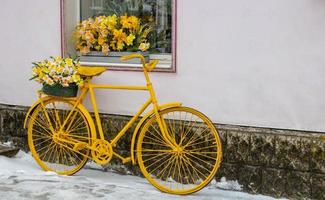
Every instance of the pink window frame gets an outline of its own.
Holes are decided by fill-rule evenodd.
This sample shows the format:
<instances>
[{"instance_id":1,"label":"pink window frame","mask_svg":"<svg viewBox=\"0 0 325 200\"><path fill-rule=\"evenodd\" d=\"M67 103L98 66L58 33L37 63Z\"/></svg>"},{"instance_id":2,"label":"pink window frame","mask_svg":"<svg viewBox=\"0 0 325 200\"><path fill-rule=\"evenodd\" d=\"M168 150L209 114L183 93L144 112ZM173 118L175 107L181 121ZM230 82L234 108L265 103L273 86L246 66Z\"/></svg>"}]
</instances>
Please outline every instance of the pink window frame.
<instances>
[{"instance_id":1,"label":"pink window frame","mask_svg":"<svg viewBox=\"0 0 325 200\"><path fill-rule=\"evenodd\" d=\"M171 0L173 1L172 12L173 13L172 20L172 61L171 68L166 69L160 68L155 69L154 72L161 72L176 73L176 67L177 59L176 55L177 51L177 0ZM65 26L64 17L65 19L64 12L64 1L66 0L60 0L60 24L61 52L61 56L65 56L65 41L64 32ZM110 70L119 71L140 71L143 69L139 68L125 67L110 66Z\"/></svg>"}]
</instances>

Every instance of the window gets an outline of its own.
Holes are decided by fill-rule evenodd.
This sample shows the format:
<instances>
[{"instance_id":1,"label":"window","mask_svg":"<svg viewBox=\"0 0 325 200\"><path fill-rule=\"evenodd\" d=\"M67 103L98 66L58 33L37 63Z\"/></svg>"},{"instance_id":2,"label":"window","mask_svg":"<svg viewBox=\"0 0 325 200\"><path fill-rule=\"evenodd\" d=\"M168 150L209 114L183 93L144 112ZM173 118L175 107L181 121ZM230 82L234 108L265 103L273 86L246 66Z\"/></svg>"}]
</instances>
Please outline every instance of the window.
<instances>
[{"instance_id":1,"label":"window","mask_svg":"<svg viewBox=\"0 0 325 200\"><path fill-rule=\"evenodd\" d=\"M64 31L64 55L77 55L78 53L75 49L75 45L71 38L77 24L82 21L91 18L95 18L99 16L122 16L127 14L129 16L135 16L140 19L141 24L146 24L152 28L152 30L149 34L146 41L151 44L147 53L149 59L157 59L160 61L157 67L157 71L175 72L176 38L176 0L90 0L70 1L67 0L63 1ZM139 70L141 66L140 64L128 64L117 61L108 63L105 61L97 54L92 54L92 59L84 59L81 55L81 60L83 65L109 66L112 68L119 70ZM126 52L130 50L122 50ZM110 49L111 52L115 50Z\"/></svg>"}]
</instances>

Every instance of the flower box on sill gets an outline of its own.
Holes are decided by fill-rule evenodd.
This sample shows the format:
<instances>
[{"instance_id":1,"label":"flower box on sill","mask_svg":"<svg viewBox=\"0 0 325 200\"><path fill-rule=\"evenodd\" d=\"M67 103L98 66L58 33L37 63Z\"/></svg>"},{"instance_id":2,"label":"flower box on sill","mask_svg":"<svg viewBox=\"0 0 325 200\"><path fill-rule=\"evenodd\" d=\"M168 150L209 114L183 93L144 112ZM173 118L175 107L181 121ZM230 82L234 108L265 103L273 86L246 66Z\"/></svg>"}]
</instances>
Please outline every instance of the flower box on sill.
<instances>
[{"instance_id":1,"label":"flower box on sill","mask_svg":"<svg viewBox=\"0 0 325 200\"><path fill-rule=\"evenodd\" d=\"M104 53L96 51L92 51L84 55L81 55L79 51L78 54L80 57L80 61L83 62L92 62L111 63L120 63L137 64L141 64L141 63L140 59L133 59L125 61L121 61L120 59L122 56L129 55L135 53L142 54L144 57L146 62L150 61L149 60L149 52L115 52L113 51L106 55Z\"/></svg>"}]
</instances>

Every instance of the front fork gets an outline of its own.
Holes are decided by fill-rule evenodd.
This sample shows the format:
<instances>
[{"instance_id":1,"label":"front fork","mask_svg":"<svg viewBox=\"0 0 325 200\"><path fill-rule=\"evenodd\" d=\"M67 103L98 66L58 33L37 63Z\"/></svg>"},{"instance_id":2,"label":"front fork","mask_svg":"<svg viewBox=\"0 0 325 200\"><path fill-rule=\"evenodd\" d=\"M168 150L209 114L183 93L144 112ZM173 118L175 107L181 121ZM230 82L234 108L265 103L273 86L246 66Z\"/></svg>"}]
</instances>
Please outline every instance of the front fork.
<instances>
[{"instance_id":1,"label":"front fork","mask_svg":"<svg viewBox=\"0 0 325 200\"><path fill-rule=\"evenodd\" d=\"M152 84L149 79L146 73L147 82L147 86L152 100L154 111L159 127L162 133L163 138L165 141L174 151L179 149L179 145L176 143L175 139L171 137L170 133L168 131L167 125L165 121L161 115L159 113L159 106L157 100Z\"/></svg>"}]
</instances>

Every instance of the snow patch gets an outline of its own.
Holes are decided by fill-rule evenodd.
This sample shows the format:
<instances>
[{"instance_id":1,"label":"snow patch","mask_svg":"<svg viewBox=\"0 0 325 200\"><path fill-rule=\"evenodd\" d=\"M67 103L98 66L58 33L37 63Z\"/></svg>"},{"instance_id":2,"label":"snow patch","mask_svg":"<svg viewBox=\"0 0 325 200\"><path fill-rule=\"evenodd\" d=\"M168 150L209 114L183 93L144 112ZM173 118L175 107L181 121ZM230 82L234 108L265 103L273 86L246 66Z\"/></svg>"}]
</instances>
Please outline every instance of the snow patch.
<instances>
[{"instance_id":1,"label":"snow patch","mask_svg":"<svg viewBox=\"0 0 325 200\"><path fill-rule=\"evenodd\" d=\"M12 141L6 141L8 142L0 143L0 144L7 147L15 147Z\"/></svg>"},{"instance_id":2,"label":"snow patch","mask_svg":"<svg viewBox=\"0 0 325 200\"><path fill-rule=\"evenodd\" d=\"M135 176L121 175L111 172L106 172L93 168L98 167L103 168L93 163L88 163L86 168L73 176L64 176L58 175L52 172L44 172L36 163L30 154L21 151L13 158L8 158L0 155L0 195L1 199L31 200L36 199L47 199L51 200L62 199L68 200L83 199L98 199L125 200L129 199L150 200L194 200L198 199L211 200L232 200L236 199L245 200L274 200L274 198L261 195L253 195L237 191L229 191L232 189L240 190L241 186L235 181L228 181L224 178L219 182L213 181L209 186L198 192L192 195L183 196L171 195L160 192L149 183L146 179Z\"/></svg>"},{"instance_id":3,"label":"snow patch","mask_svg":"<svg viewBox=\"0 0 325 200\"><path fill-rule=\"evenodd\" d=\"M230 180L227 181L225 177L222 177L220 181L220 182L215 181L217 180L212 180L209 186L210 190L212 188L217 188L225 190L240 191L242 191L243 187L243 186L238 183L238 181L234 181Z\"/></svg>"}]
</instances>

